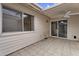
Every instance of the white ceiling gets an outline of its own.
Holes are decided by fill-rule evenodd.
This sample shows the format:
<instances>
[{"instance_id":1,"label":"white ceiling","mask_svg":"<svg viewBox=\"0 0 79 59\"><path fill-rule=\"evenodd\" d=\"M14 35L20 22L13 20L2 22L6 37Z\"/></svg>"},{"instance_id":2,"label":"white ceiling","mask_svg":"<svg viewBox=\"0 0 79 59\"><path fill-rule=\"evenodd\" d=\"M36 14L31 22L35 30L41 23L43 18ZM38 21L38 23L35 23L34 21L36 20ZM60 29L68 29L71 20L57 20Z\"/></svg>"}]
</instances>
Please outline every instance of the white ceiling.
<instances>
[{"instance_id":1,"label":"white ceiling","mask_svg":"<svg viewBox=\"0 0 79 59\"><path fill-rule=\"evenodd\" d=\"M50 17L51 18L59 17L63 17L65 14L66 13L69 11L71 11L71 13L79 13L79 3L64 3L54 8L49 9L44 11L44 14Z\"/></svg>"},{"instance_id":2,"label":"white ceiling","mask_svg":"<svg viewBox=\"0 0 79 59\"><path fill-rule=\"evenodd\" d=\"M63 17L65 14L66 13L69 11L71 11L71 13L79 13L79 3L61 3L63 4L59 4L58 6L50 8L46 10L42 10L38 8L39 7L32 5L34 4L28 4L29 5L32 7L33 7L33 9L51 18ZM26 4L26 5L27 5L27 4Z\"/></svg>"}]
</instances>

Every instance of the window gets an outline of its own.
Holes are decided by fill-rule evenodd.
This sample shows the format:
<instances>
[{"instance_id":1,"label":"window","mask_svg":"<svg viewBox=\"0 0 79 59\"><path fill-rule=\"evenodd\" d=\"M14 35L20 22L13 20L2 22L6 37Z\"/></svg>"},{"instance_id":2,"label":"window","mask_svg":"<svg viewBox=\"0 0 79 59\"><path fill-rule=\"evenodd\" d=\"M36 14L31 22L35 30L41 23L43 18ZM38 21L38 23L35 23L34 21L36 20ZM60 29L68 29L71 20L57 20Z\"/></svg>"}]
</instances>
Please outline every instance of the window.
<instances>
[{"instance_id":1,"label":"window","mask_svg":"<svg viewBox=\"0 0 79 59\"><path fill-rule=\"evenodd\" d=\"M2 9L3 15L3 21L2 28L2 32L10 32L23 31L33 31L34 29L34 24L33 26L34 22L34 16L20 12L15 10L3 7Z\"/></svg>"},{"instance_id":2,"label":"window","mask_svg":"<svg viewBox=\"0 0 79 59\"><path fill-rule=\"evenodd\" d=\"M30 31L34 30L34 25L32 24L34 24L33 20L34 21L33 19L34 17L30 15L26 14L22 15L24 16L24 31Z\"/></svg>"},{"instance_id":3,"label":"window","mask_svg":"<svg viewBox=\"0 0 79 59\"><path fill-rule=\"evenodd\" d=\"M21 12L19 12L5 8L2 9L3 13L3 32L11 32L18 31L22 31L22 19L21 21L22 16Z\"/></svg>"}]
</instances>

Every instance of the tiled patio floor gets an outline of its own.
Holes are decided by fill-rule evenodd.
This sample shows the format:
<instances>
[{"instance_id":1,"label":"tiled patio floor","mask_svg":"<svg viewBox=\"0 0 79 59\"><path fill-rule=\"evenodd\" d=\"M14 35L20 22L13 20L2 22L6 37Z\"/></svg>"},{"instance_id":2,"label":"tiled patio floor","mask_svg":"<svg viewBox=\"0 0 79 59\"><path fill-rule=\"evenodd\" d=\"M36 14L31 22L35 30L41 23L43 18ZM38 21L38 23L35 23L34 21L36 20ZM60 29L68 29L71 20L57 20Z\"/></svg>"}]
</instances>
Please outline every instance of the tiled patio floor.
<instances>
[{"instance_id":1,"label":"tiled patio floor","mask_svg":"<svg viewBox=\"0 0 79 59\"><path fill-rule=\"evenodd\" d=\"M8 55L10 56L73 56L73 55L77 56L78 55L79 57L79 42L78 41L74 41L63 39L49 38L50 39L46 39L38 42L34 44L24 48L24 49L17 51L11 54Z\"/></svg>"}]
</instances>

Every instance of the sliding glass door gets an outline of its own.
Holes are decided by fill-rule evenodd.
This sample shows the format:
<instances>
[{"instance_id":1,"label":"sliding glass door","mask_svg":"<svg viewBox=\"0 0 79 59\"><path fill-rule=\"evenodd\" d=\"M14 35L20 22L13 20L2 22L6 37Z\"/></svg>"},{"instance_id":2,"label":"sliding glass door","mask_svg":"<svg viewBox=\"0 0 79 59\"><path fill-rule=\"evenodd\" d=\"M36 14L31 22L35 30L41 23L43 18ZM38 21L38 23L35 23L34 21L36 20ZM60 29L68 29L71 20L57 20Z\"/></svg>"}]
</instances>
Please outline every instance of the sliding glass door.
<instances>
[{"instance_id":1,"label":"sliding glass door","mask_svg":"<svg viewBox=\"0 0 79 59\"><path fill-rule=\"evenodd\" d=\"M59 20L61 21L57 21L51 22L51 36L55 36L62 37L66 38L67 36L67 20Z\"/></svg>"},{"instance_id":2,"label":"sliding glass door","mask_svg":"<svg viewBox=\"0 0 79 59\"><path fill-rule=\"evenodd\" d=\"M51 22L51 35L53 36L57 36L57 21L55 22Z\"/></svg>"},{"instance_id":3,"label":"sliding glass door","mask_svg":"<svg viewBox=\"0 0 79 59\"><path fill-rule=\"evenodd\" d=\"M59 37L63 37L66 38L67 36L67 20L60 20L62 21L58 21L58 25L59 29L58 34Z\"/></svg>"}]
</instances>

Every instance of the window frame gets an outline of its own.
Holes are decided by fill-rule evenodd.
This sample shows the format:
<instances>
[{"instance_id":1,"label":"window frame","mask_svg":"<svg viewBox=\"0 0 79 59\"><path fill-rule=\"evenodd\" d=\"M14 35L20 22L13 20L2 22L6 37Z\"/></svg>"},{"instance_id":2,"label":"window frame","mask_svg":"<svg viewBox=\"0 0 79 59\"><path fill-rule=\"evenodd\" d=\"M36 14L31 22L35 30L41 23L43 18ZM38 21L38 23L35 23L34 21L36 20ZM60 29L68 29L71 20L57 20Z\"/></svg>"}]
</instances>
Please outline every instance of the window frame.
<instances>
[{"instance_id":1,"label":"window frame","mask_svg":"<svg viewBox=\"0 0 79 59\"><path fill-rule=\"evenodd\" d=\"M30 16L30 20L29 18L30 22L30 29L28 31L34 31L34 16L26 13L23 13L23 15L27 15ZM23 31L27 31L25 29L25 27L24 23L22 24L24 25L23 28L24 28ZM33 21L33 25L32 24L32 19ZM23 18L23 22L24 22L25 18L24 20ZM33 27L32 29L32 25ZM32 18L33 16L33 19Z\"/></svg>"},{"instance_id":2,"label":"window frame","mask_svg":"<svg viewBox=\"0 0 79 59\"><path fill-rule=\"evenodd\" d=\"M3 5L2 4L1 9L2 13L1 11L2 17L2 21L1 21L3 24L3 13L2 9L4 8L18 12L21 12L22 14L21 21L22 19L22 31L18 31L10 32L3 32L3 28L1 28L2 31L1 32L2 35L0 36L11 35L20 34L25 33L34 32L34 30L24 31L24 20L23 15L25 14L29 15L31 14L28 14L24 12L11 8L7 7ZM33 17L33 21L34 23L34 18ZM34 17L34 15L31 15L32 16ZM33 28L34 26L34 25L33 23ZM3 25L1 26L3 27ZM32 20L32 19L31 18L31 20Z\"/></svg>"},{"instance_id":3,"label":"window frame","mask_svg":"<svg viewBox=\"0 0 79 59\"><path fill-rule=\"evenodd\" d=\"M9 8L4 6L2 6L2 28L3 26L3 9L9 10L14 12L21 13L21 25L22 23L22 12L18 11L14 9ZM22 32L23 31L22 28L22 24L21 26L21 30L19 31L12 31L15 32ZM9 33L7 32L3 32L3 27L2 29L2 33ZM7 15L15 17L17 17L12 15L7 14ZM10 32L10 31L9 30L9 32Z\"/></svg>"}]
</instances>

